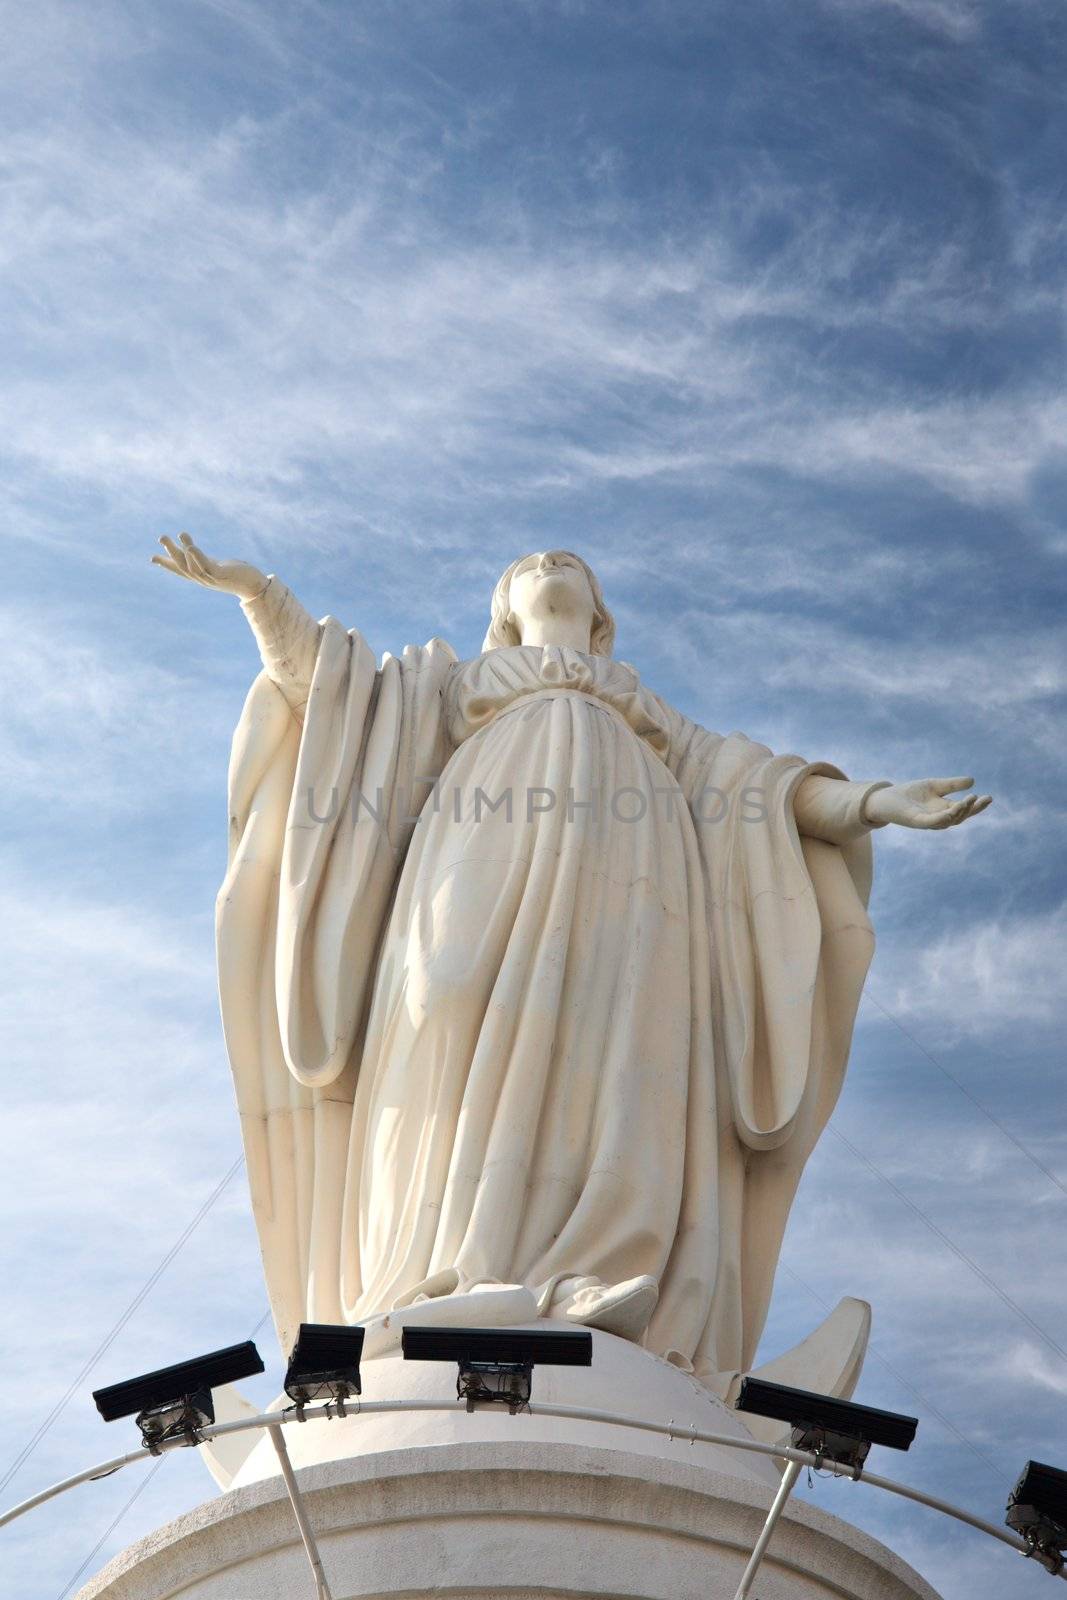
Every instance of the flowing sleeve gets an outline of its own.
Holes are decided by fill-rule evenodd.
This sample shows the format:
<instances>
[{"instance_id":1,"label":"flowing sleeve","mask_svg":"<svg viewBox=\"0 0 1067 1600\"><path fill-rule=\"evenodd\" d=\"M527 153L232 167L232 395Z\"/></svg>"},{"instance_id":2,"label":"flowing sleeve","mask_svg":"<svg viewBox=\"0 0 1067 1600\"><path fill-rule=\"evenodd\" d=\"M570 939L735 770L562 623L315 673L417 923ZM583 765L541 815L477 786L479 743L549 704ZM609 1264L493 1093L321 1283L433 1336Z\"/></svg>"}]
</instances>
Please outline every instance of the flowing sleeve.
<instances>
[{"instance_id":1,"label":"flowing sleeve","mask_svg":"<svg viewBox=\"0 0 1067 1600\"><path fill-rule=\"evenodd\" d=\"M856 824L867 785L851 785L835 767L773 752L737 733L722 737L671 711L671 740L667 760L693 816L701 865L711 948L713 1028L718 1099L726 1106L742 1153L737 1165L740 1255L716 1289L732 1303L714 1308L708 1337L740 1367L751 1361L766 1316L780 1245L800 1174L837 1100L846 1067L856 1012L873 949L873 930L866 911L872 873L869 828ZM807 783L807 821L830 833L836 820L839 843L801 833L795 806Z\"/></svg>"},{"instance_id":2,"label":"flowing sleeve","mask_svg":"<svg viewBox=\"0 0 1067 1600\"><path fill-rule=\"evenodd\" d=\"M265 672L279 689L296 716L302 717L310 692L321 636L321 625L315 621L286 586L271 574L265 587L258 596L241 602L241 607L257 641Z\"/></svg>"},{"instance_id":3,"label":"flowing sleeve","mask_svg":"<svg viewBox=\"0 0 1067 1600\"><path fill-rule=\"evenodd\" d=\"M798 786L794 798L794 813L800 835L839 845L850 844L882 824L871 824L865 820L865 807L868 797L876 790L890 786L887 781L863 782L850 782L841 776L828 776L812 770L808 773Z\"/></svg>"},{"instance_id":4,"label":"flowing sleeve","mask_svg":"<svg viewBox=\"0 0 1067 1600\"><path fill-rule=\"evenodd\" d=\"M249 693L233 743L229 781L230 864L216 904L217 957L223 1025L241 1119L251 1190L272 1307L284 1351L302 1320L339 1321L340 1208L352 1100L380 938L417 813L450 754L443 710L444 687L456 657L439 639L377 664L365 641L330 618L315 626L314 653L302 716L269 666Z\"/></svg>"}]
</instances>

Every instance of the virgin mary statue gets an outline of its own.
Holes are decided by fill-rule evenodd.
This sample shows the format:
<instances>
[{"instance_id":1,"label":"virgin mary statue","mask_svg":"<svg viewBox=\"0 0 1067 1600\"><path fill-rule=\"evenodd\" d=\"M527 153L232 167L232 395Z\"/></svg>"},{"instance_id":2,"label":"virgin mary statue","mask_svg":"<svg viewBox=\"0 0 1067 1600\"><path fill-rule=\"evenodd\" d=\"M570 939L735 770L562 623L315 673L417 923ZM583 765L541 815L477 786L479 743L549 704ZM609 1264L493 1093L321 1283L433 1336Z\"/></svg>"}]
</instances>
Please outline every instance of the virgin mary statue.
<instances>
[{"instance_id":1,"label":"virgin mary statue","mask_svg":"<svg viewBox=\"0 0 1067 1600\"><path fill-rule=\"evenodd\" d=\"M835 768L704 729L667 704L612 654L614 626L595 575L580 558L558 549L516 560L497 583L483 653L464 662L440 639L377 662L362 637L331 618L317 623L280 581L240 562L214 562L184 534L155 560L180 576L239 595L263 656L234 740L229 783L230 867L217 904L221 1003L271 1304L284 1350L302 1321L362 1323L379 1336L411 1305L449 1320L570 1319L634 1339L707 1379L750 1366L765 1318L784 1226L803 1166L837 1100L873 939L865 907L871 882L870 829L888 822L944 828L982 809L988 797L945 798L971 779L854 784Z\"/></svg>"}]
</instances>

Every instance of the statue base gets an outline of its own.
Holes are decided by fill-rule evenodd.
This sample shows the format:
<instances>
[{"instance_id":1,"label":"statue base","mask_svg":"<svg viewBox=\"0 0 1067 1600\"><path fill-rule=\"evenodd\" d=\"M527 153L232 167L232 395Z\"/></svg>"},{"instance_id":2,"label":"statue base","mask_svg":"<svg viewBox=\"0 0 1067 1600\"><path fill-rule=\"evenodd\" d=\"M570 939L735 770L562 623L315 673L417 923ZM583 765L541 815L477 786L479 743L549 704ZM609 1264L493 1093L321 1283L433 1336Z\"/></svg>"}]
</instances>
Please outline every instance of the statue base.
<instances>
[{"instance_id":1,"label":"statue base","mask_svg":"<svg viewBox=\"0 0 1067 1600\"><path fill-rule=\"evenodd\" d=\"M677 1437L612 1425L490 1408L467 1411L374 1413L286 1426L285 1434L334 1600L408 1600L427 1593L460 1600L731 1600L781 1478L770 1457L685 1441L685 1427L747 1437L741 1417L690 1376L622 1339L597 1332L591 1369L535 1368L533 1401L601 1409L676 1425ZM315 1586L269 1439L236 1435L257 1440L241 1460L213 1461L215 1474L231 1483L227 1492L153 1533L117 1557L80 1592L79 1600L314 1600ZM795 1500L776 1530L757 1582L758 1600L938 1600L933 1590L890 1551L841 1520ZM385 1357L364 1365L366 1398L441 1399L455 1382L452 1368ZM843 1484L834 1488L841 1497L870 1490Z\"/></svg>"}]
</instances>

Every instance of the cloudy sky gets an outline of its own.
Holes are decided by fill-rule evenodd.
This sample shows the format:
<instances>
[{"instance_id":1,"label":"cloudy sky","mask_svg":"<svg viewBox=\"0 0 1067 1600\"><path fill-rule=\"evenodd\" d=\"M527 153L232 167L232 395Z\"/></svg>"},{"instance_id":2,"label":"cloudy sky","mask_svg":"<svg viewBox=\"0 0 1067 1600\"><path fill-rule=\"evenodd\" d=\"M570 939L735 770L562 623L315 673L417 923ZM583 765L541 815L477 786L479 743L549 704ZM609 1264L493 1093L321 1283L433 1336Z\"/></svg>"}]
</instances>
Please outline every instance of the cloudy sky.
<instances>
[{"instance_id":1,"label":"cloudy sky","mask_svg":"<svg viewBox=\"0 0 1067 1600\"><path fill-rule=\"evenodd\" d=\"M491 585L513 555L561 543L595 564L619 621L618 652L689 715L872 778L972 772L997 798L991 812L949 835L881 834L873 910L881 939L841 1105L805 1176L783 1257L764 1353L791 1346L845 1293L874 1303L874 1344L858 1397L923 1419L913 1451L880 1466L998 1520L1025 1458L1067 1462L1067 1148L1063 1081L1065 785L1062 721L1067 406L1063 393L1067 14L1052 0L251 0L5 0L2 15L3 531L0 760L6 785L0 961L5 1058L3 1459L4 1505L131 1442L95 1418L90 1388L250 1334L267 1309L241 1170L232 1175L179 1252L140 1295L240 1155L214 996L211 902L224 865L227 744L257 659L236 605L149 566L156 535L188 527L211 553L251 558L385 649L441 633L466 655L479 648ZM60 1600L118 1549L213 1490L194 1453L168 1459L109 1533L139 1480L133 1472L85 1488L0 1536L2 1600ZM818 1483L815 1500L889 1541L952 1600L1024 1600L1048 1580L999 1546L858 1486Z\"/></svg>"}]
</instances>

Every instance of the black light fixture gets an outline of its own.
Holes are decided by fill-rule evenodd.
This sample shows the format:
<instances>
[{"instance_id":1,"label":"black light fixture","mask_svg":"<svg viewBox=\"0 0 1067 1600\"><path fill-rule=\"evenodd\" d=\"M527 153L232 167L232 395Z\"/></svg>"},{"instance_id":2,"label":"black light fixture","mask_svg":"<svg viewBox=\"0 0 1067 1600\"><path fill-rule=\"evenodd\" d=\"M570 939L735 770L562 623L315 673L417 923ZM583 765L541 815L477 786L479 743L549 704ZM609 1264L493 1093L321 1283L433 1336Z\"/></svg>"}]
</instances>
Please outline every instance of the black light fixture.
<instances>
[{"instance_id":1,"label":"black light fixture","mask_svg":"<svg viewBox=\"0 0 1067 1600\"><path fill-rule=\"evenodd\" d=\"M199 1444L199 1430L214 1422L213 1389L265 1371L254 1342L248 1341L94 1391L92 1396L103 1419L108 1422L134 1414L145 1445L155 1454L163 1444L179 1438L189 1445Z\"/></svg>"},{"instance_id":2,"label":"black light fixture","mask_svg":"<svg viewBox=\"0 0 1067 1600\"><path fill-rule=\"evenodd\" d=\"M1027 1463L1009 1498L1005 1524L1020 1534L1027 1546L1027 1555L1037 1560L1051 1573L1057 1575L1064 1570L1064 1559L1067 1554L1067 1472L1032 1460Z\"/></svg>"},{"instance_id":3,"label":"black light fixture","mask_svg":"<svg viewBox=\"0 0 1067 1600\"><path fill-rule=\"evenodd\" d=\"M918 1419L772 1383L749 1376L742 1380L736 1409L791 1424L793 1446L813 1453L821 1460L847 1467L858 1477L872 1443L906 1451L914 1438Z\"/></svg>"},{"instance_id":4,"label":"black light fixture","mask_svg":"<svg viewBox=\"0 0 1067 1600\"><path fill-rule=\"evenodd\" d=\"M364 1328L360 1326L312 1324L301 1324L289 1361L284 1383L284 1391L296 1404L299 1412L304 1405L320 1399L336 1401L340 1413L344 1416L344 1401L361 1393L360 1364L364 1340Z\"/></svg>"},{"instance_id":5,"label":"black light fixture","mask_svg":"<svg viewBox=\"0 0 1067 1600\"><path fill-rule=\"evenodd\" d=\"M506 1404L511 1415L526 1407L530 1400L534 1365L590 1366L592 1361L592 1336L588 1330L548 1330L484 1329L407 1326L402 1331L403 1358L410 1360L455 1362L458 1366L457 1394L472 1412L477 1404Z\"/></svg>"}]
</instances>

